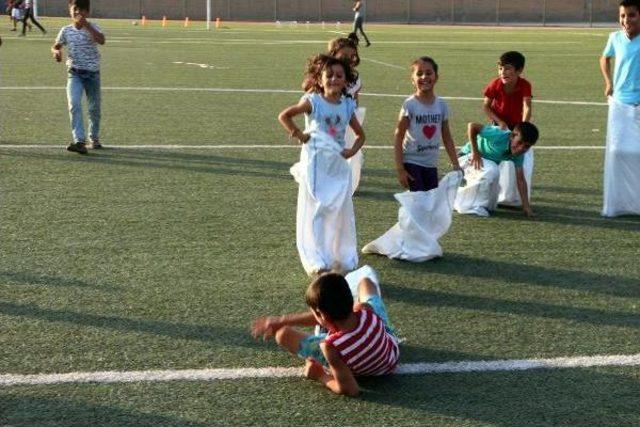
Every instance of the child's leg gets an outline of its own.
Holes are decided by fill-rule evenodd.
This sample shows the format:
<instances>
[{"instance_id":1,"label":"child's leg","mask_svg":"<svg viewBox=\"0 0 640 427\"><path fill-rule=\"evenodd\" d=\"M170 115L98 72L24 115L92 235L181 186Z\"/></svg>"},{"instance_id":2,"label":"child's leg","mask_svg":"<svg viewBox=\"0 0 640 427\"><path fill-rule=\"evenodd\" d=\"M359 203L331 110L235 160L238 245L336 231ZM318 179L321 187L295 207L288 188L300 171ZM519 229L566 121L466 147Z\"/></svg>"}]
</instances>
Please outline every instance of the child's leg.
<instances>
[{"instance_id":1,"label":"child's leg","mask_svg":"<svg viewBox=\"0 0 640 427\"><path fill-rule=\"evenodd\" d=\"M371 297L376 296L381 297L379 289L373 281L368 278L362 278L358 285L358 302L366 302Z\"/></svg>"},{"instance_id":2,"label":"child's leg","mask_svg":"<svg viewBox=\"0 0 640 427\"><path fill-rule=\"evenodd\" d=\"M283 347L291 353L295 355L299 353L300 343L309 335L295 328L288 326L284 326L277 331L275 335L275 339L279 346Z\"/></svg>"},{"instance_id":3,"label":"child's leg","mask_svg":"<svg viewBox=\"0 0 640 427\"><path fill-rule=\"evenodd\" d=\"M31 22L35 25L41 30L43 34L46 34L46 30L42 26L35 18L35 16L32 8L29 8L27 14L27 15L31 20ZM26 18L25 20L25 25L26 23Z\"/></svg>"},{"instance_id":4,"label":"child's leg","mask_svg":"<svg viewBox=\"0 0 640 427\"><path fill-rule=\"evenodd\" d=\"M378 294L381 294L379 286L379 279L376 272L372 267L366 265L351 272L345 276L347 282L351 291L354 301L358 302L359 298L359 286L361 281L366 278L370 281L377 286Z\"/></svg>"},{"instance_id":5,"label":"child's leg","mask_svg":"<svg viewBox=\"0 0 640 427\"><path fill-rule=\"evenodd\" d=\"M86 139L82 114L81 102L83 91L83 86L82 77L70 70L68 75L67 90L68 105L73 139L74 143L85 143Z\"/></svg>"},{"instance_id":6,"label":"child's leg","mask_svg":"<svg viewBox=\"0 0 640 427\"><path fill-rule=\"evenodd\" d=\"M275 337L277 343L291 353L303 359L313 359L325 366L329 366L320 348L320 344L326 337L326 333L314 335L305 333L295 328L286 326L277 331Z\"/></svg>"},{"instance_id":7,"label":"child's leg","mask_svg":"<svg viewBox=\"0 0 640 427\"><path fill-rule=\"evenodd\" d=\"M94 74L90 74L84 81L84 87L87 95L89 118L89 137L92 142L98 142L99 138L101 113L101 93L100 72Z\"/></svg>"},{"instance_id":8,"label":"child's leg","mask_svg":"<svg viewBox=\"0 0 640 427\"><path fill-rule=\"evenodd\" d=\"M382 299L379 279L374 269L367 265L345 276L355 299L358 303L366 304L371 307L374 312L382 319L385 324L388 331L393 334L395 329L391 324L388 315L385 304Z\"/></svg>"}]
</instances>

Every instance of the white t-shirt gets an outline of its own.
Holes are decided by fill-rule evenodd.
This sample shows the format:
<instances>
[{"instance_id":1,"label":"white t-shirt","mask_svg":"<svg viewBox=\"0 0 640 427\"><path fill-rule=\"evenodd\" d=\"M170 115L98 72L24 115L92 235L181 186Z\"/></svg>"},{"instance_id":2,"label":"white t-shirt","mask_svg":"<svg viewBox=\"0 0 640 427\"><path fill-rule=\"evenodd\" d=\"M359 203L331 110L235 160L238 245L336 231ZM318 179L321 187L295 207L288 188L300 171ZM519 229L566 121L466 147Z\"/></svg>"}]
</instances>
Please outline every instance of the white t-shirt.
<instances>
[{"instance_id":1,"label":"white t-shirt","mask_svg":"<svg viewBox=\"0 0 640 427\"><path fill-rule=\"evenodd\" d=\"M403 162L431 168L437 167L438 161L440 142L442 138L442 125L443 121L448 120L449 114L448 107L445 101L441 98L436 96L432 104L424 104L413 95L407 98L403 104L400 114L400 119L407 117L410 122L403 143Z\"/></svg>"},{"instance_id":2,"label":"white t-shirt","mask_svg":"<svg viewBox=\"0 0 640 427\"><path fill-rule=\"evenodd\" d=\"M362 18L364 18L365 14L366 7L365 0L360 0L360 7L355 13L355 19Z\"/></svg>"},{"instance_id":3,"label":"white t-shirt","mask_svg":"<svg viewBox=\"0 0 640 427\"><path fill-rule=\"evenodd\" d=\"M100 55L95 41L89 31L84 28L78 30L73 24L63 27L60 31L56 39L56 43L63 45L68 47L68 51L66 65L70 68L96 72L100 70ZM97 31L101 32L100 27L95 24L88 24L93 26Z\"/></svg>"},{"instance_id":4,"label":"white t-shirt","mask_svg":"<svg viewBox=\"0 0 640 427\"><path fill-rule=\"evenodd\" d=\"M350 84L347 88L347 93L353 97L354 99L360 90L361 90L362 86L362 81L359 75L357 79L351 86Z\"/></svg>"}]
</instances>

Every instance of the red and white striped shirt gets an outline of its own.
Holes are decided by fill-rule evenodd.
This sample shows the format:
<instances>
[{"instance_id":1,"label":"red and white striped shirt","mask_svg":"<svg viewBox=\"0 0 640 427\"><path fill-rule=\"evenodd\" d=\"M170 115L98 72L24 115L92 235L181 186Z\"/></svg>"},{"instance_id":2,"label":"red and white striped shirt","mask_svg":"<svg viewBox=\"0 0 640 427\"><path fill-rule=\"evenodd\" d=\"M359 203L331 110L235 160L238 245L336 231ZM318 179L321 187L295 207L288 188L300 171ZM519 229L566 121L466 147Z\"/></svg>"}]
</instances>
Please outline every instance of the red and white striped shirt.
<instances>
[{"instance_id":1,"label":"red and white striped shirt","mask_svg":"<svg viewBox=\"0 0 640 427\"><path fill-rule=\"evenodd\" d=\"M399 352L397 341L392 335L387 332L383 321L369 307L363 307L353 313L358 317L359 322L357 327L351 331L341 331L329 334L325 341L336 349L345 363L350 369L354 375L383 375L393 372L398 362Z\"/></svg>"}]
</instances>

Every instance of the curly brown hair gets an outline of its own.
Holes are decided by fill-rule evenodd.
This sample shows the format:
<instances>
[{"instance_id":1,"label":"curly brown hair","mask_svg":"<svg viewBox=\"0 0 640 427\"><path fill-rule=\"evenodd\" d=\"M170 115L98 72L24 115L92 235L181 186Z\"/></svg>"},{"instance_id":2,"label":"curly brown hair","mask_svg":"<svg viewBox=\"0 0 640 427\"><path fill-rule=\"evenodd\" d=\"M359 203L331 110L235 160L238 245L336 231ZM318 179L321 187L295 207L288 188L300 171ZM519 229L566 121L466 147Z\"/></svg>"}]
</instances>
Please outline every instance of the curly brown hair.
<instances>
[{"instance_id":1,"label":"curly brown hair","mask_svg":"<svg viewBox=\"0 0 640 427\"><path fill-rule=\"evenodd\" d=\"M358 47L359 41L355 33L350 33L348 37L343 37L332 39L328 44L327 49L327 53L332 56L336 56L340 50L346 47L351 48L355 50L355 58L352 59L353 66L358 66L360 62L360 58L358 52Z\"/></svg>"},{"instance_id":2,"label":"curly brown hair","mask_svg":"<svg viewBox=\"0 0 640 427\"><path fill-rule=\"evenodd\" d=\"M323 71L335 65L339 65L343 67L345 74L345 78L347 85L353 84L357 79L348 61L344 59L340 59L324 54L318 54L308 59L306 66L305 77L302 84L302 87L305 92L313 92L320 93L324 90L321 85L321 76ZM346 86L343 90L343 95L347 95Z\"/></svg>"}]
</instances>

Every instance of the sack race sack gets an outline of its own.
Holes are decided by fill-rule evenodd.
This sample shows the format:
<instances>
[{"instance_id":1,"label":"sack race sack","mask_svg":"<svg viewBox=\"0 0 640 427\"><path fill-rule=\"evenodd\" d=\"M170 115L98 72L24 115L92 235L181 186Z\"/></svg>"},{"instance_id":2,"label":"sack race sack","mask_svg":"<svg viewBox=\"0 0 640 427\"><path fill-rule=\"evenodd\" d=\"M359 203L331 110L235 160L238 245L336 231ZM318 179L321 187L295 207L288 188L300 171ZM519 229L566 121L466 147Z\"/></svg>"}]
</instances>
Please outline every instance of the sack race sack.
<instances>
[{"instance_id":1,"label":"sack race sack","mask_svg":"<svg viewBox=\"0 0 640 427\"><path fill-rule=\"evenodd\" d=\"M499 190L498 203L504 205L518 207L522 206L522 202L517 188L516 171L514 163L510 161L504 161L499 164ZM523 171L527 184L529 200L531 199L532 183L534 160L533 148L531 148L524 154Z\"/></svg>"},{"instance_id":2,"label":"sack race sack","mask_svg":"<svg viewBox=\"0 0 640 427\"><path fill-rule=\"evenodd\" d=\"M634 106L621 103L609 97L609 106L604 171L604 195L602 215L606 217L612 217L622 215L640 215L640 106Z\"/></svg>"},{"instance_id":3,"label":"sack race sack","mask_svg":"<svg viewBox=\"0 0 640 427\"><path fill-rule=\"evenodd\" d=\"M352 157L347 160L351 168L352 174L352 195L356 192L360 181L361 173L364 161L364 156L361 148L353 157ZM352 129L348 127L345 134L345 148L350 148L354 145L356 137ZM362 107L358 107L355 112L356 117L361 126L364 124L366 109Z\"/></svg>"},{"instance_id":4,"label":"sack race sack","mask_svg":"<svg viewBox=\"0 0 640 427\"><path fill-rule=\"evenodd\" d=\"M485 217L489 216L489 211L495 210L498 202L499 186L499 169L496 163L487 159L483 159L483 168L477 171L470 162L471 155L467 155L459 158L459 162L464 170L464 177L466 184L458 188L454 205L454 209L459 213L464 214L473 214Z\"/></svg>"},{"instance_id":5,"label":"sack race sack","mask_svg":"<svg viewBox=\"0 0 640 427\"><path fill-rule=\"evenodd\" d=\"M453 205L458 187L462 179L462 172L450 172L440 182L437 188L424 192L404 192L393 195L401 205L398 215L398 222L382 236L364 246L362 250L363 253L375 253L387 256L391 258L417 262L426 261L436 257L441 257L443 252L438 240L447 232L451 225Z\"/></svg>"},{"instance_id":6,"label":"sack race sack","mask_svg":"<svg viewBox=\"0 0 640 427\"><path fill-rule=\"evenodd\" d=\"M351 195L351 169L341 153L342 149L331 136L323 132L314 132L310 140L302 146L300 161L289 170L299 185L296 221L296 244L302 264L308 275L313 275L322 270L351 271L357 267L358 261L354 210Z\"/></svg>"}]
</instances>

